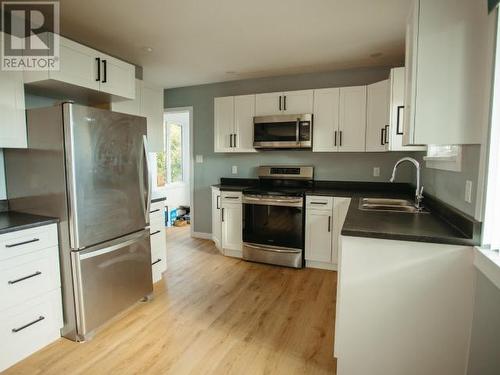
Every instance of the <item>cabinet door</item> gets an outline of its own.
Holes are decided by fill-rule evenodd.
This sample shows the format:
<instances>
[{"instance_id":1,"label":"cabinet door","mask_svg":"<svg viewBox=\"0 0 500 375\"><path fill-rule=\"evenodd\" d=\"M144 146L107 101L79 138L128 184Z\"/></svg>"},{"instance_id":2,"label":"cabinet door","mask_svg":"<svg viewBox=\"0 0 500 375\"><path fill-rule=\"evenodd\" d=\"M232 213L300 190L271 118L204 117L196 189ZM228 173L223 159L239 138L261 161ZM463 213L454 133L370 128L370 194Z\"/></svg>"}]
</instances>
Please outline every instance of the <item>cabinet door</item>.
<instances>
[{"instance_id":1,"label":"cabinet door","mask_svg":"<svg viewBox=\"0 0 500 375\"><path fill-rule=\"evenodd\" d=\"M131 64L125 62L105 54L100 54L101 62L101 78L99 86L100 91L113 95L128 99L134 99L135 95L135 67Z\"/></svg>"},{"instance_id":2,"label":"cabinet door","mask_svg":"<svg viewBox=\"0 0 500 375\"><path fill-rule=\"evenodd\" d=\"M341 198L335 197L334 200L333 213L334 221L332 243L332 263L338 264L338 256L340 248L340 241L341 231L348 211L351 200L350 198Z\"/></svg>"},{"instance_id":3,"label":"cabinet door","mask_svg":"<svg viewBox=\"0 0 500 375\"><path fill-rule=\"evenodd\" d=\"M313 131L313 151L318 152L328 152L337 151L338 138L339 110L339 94L340 90L337 88L329 88L323 89L314 90L314 108L313 112L314 116Z\"/></svg>"},{"instance_id":4,"label":"cabinet door","mask_svg":"<svg viewBox=\"0 0 500 375\"><path fill-rule=\"evenodd\" d=\"M366 119L366 86L356 86L340 88L339 129L339 151L346 152L361 152L365 151Z\"/></svg>"},{"instance_id":5,"label":"cabinet door","mask_svg":"<svg viewBox=\"0 0 500 375\"><path fill-rule=\"evenodd\" d=\"M242 251L242 203L223 203L222 206L221 216L222 226L222 248L225 250L229 250Z\"/></svg>"},{"instance_id":6,"label":"cabinet door","mask_svg":"<svg viewBox=\"0 0 500 375\"><path fill-rule=\"evenodd\" d=\"M282 105L283 113L288 114L299 114L312 113L313 109L313 90L301 90L299 91L291 91L283 93L283 100Z\"/></svg>"},{"instance_id":7,"label":"cabinet door","mask_svg":"<svg viewBox=\"0 0 500 375\"><path fill-rule=\"evenodd\" d=\"M0 71L0 148L27 148L27 138L25 112L25 103L23 79L23 73L20 71Z\"/></svg>"},{"instance_id":8,"label":"cabinet door","mask_svg":"<svg viewBox=\"0 0 500 375\"><path fill-rule=\"evenodd\" d=\"M99 90L100 86L98 74L98 69L99 65L97 59L99 57L97 51L60 36L60 70L49 71L49 78L70 84L95 90ZM101 76L102 78L102 69Z\"/></svg>"},{"instance_id":9,"label":"cabinet door","mask_svg":"<svg viewBox=\"0 0 500 375\"><path fill-rule=\"evenodd\" d=\"M257 152L253 147L253 118L255 115L255 95L234 96L234 136L233 140L234 144L234 151L241 152Z\"/></svg>"},{"instance_id":10,"label":"cabinet door","mask_svg":"<svg viewBox=\"0 0 500 375\"><path fill-rule=\"evenodd\" d=\"M406 67L405 72L404 117L404 121L405 127L403 133L403 137L402 141L403 145L410 145L414 143L415 104L416 98L416 80L417 58L418 17L419 5L419 0L413 0L407 20L406 30L405 51L405 63Z\"/></svg>"},{"instance_id":11,"label":"cabinet door","mask_svg":"<svg viewBox=\"0 0 500 375\"><path fill-rule=\"evenodd\" d=\"M255 107L256 116L261 116L274 115L281 114L283 110L283 105L282 101L283 93L281 92L277 92L273 93L256 94Z\"/></svg>"},{"instance_id":12,"label":"cabinet door","mask_svg":"<svg viewBox=\"0 0 500 375\"><path fill-rule=\"evenodd\" d=\"M405 88L405 67L400 67L391 69L390 78L390 112L389 116L390 132L389 151L425 151L427 146L403 146L404 122L405 110L404 106Z\"/></svg>"},{"instance_id":13,"label":"cabinet door","mask_svg":"<svg viewBox=\"0 0 500 375\"><path fill-rule=\"evenodd\" d=\"M214 99L214 152L232 152L232 142L234 131L234 97L220 97Z\"/></svg>"},{"instance_id":14,"label":"cabinet door","mask_svg":"<svg viewBox=\"0 0 500 375\"><path fill-rule=\"evenodd\" d=\"M333 223L332 210L308 210L306 214L305 245L305 258L310 261L327 262L331 262L332 258L332 227Z\"/></svg>"},{"instance_id":15,"label":"cabinet door","mask_svg":"<svg viewBox=\"0 0 500 375\"><path fill-rule=\"evenodd\" d=\"M370 151L374 152L381 151L386 151L389 140L389 87L390 89L389 80L384 80L367 86L367 102L366 151Z\"/></svg>"},{"instance_id":16,"label":"cabinet door","mask_svg":"<svg viewBox=\"0 0 500 375\"><path fill-rule=\"evenodd\" d=\"M213 188L212 191L212 239L214 242L216 247L220 250L221 248L221 236L222 232L221 213L221 197L220 190Z\"/></svg>"},{"instance_id":17,"label":"cabinet door","mask_svg":"<svg viewBox=\"0 0 500 375\"><path fill-rule=\"evenodd\" d=\"M163 98L163 89L153 87L144 83L142 91L142 113L147 119L147 133L150 152L160 152L164 151L164 143Z\"/></svg>"},{"instance_id":18,"label":"cabinet door","mask_svg":"<svg viewBox=\"0 0 500 375\"><path fill-rule=\"evenodd\" d=\"M135 95L134 99L118 101L111 102L111 107L112 111L130 114L138 116L144 116L142 109L143 102L142 101L142 92L143 80L136 80L135 89Z\"/></svg>"}]
</instances>

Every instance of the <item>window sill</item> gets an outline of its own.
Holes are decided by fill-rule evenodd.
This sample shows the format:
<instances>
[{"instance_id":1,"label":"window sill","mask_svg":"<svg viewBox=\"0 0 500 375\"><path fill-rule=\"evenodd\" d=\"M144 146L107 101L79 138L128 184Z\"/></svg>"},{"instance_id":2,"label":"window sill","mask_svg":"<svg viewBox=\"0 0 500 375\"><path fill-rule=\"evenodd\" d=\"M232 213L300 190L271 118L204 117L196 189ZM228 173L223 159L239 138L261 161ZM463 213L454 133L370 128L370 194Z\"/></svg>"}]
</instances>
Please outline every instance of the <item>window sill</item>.
<instances>
[{"instance_id":1,"label":"window sill","mask_svg":"<svg viewBox=\"0 0 500 375\"><path fill-rule=\"evenodd\" d=\"M478 247L475 247L474 254L474 263L475 267L479 270L495 285L500 289L500 253L496 251L489 250Z\"/></svg>"}]
</instances>

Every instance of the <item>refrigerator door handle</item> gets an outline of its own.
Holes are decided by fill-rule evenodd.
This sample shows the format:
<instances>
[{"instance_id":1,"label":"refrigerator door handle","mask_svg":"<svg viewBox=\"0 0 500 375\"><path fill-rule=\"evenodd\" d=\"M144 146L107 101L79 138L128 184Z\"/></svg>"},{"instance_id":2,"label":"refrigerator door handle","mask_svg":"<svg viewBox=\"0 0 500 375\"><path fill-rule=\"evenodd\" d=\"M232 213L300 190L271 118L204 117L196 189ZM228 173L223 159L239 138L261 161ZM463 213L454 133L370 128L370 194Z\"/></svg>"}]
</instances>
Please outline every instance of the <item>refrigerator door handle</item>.
<instances>
[{"instance_id":1,"label":"refrigerator door handle","mask_svg":"<svg viewBox=\"0 0 500 375\"><path fill-rule=\"evenodd\" d=\"M144 158L144 162L147 178L146 176L147 182L146 180L147 186L147 195L146 197L147 201L145 202L144 209L144 214L146 223L149 223L149 216L151 200L151 192L152 188L151 183L151 174L148 161L148 149L149 149L148 145L147 136L143 134L143 142Z\"/></svg>"},{"instance_id":2,"label":"refrigerator door handle","mask_svg":"<svg viewBox=\"0 0 500 375\"><path fill-rule=\"evenodd\" d=\"M90 247L90 251L80 251L79 259L82 260L91 258L112 252L116 250L132 244L136 242L141 239L149 236L149 230L145 230L140 232L129 235L125 237L125 241L120 242L98 249L93 250Z\"/></svg>"}]
</instances>

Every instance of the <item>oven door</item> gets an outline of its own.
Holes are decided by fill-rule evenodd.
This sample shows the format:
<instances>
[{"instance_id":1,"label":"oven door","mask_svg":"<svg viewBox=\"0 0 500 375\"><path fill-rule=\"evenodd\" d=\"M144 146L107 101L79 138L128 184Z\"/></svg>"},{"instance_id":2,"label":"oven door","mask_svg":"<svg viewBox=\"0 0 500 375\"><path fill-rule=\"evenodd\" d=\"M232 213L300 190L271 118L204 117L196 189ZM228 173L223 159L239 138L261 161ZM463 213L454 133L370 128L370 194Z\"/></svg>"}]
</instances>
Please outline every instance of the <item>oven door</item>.
<instances>
[{"instance_id":1,"label":"oven door","mask_svg":"<svg viewBox=\"0 0 500 375\"><path fill-rule=\"evenodd\" d=\"M243 210L243 258L247 260L280 265L298 268L302 268L304 241L303 198L275 197L268 197L244 195L243 200Z\"/></svg>"},{"instance_id":2,"label":"oven door","mask_svg":"<svg viewBox=\"0 0 500 375\"><path fill-rule=\"evenodd\" d=\"M270 116L254 117L254 148L312 148L312 115L307 115L286 115Z\"/></svg>"}]
</instances>

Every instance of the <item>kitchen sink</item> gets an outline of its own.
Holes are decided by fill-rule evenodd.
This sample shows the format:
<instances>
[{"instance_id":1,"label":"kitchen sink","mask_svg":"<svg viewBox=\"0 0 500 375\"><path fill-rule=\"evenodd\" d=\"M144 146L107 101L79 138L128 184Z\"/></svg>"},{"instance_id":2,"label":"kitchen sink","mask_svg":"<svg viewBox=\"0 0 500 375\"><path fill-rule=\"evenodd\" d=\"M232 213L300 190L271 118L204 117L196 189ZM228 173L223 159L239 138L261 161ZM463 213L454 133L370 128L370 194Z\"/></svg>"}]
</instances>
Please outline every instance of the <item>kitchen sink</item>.
<instances>
[{"instance_id":1,"label":"kitchen sink","mask_svg":"<svg viewBox=\"0 0 500 375\"><path fill-rule=\"evenodd\" d=\"M426 208L417 209L412 201L404 199L377 198L362 198L359 205L359 209L369 211L382 211L391 212L410 213L417 214L430 212Z\"/></svg>"}]
</instances>

